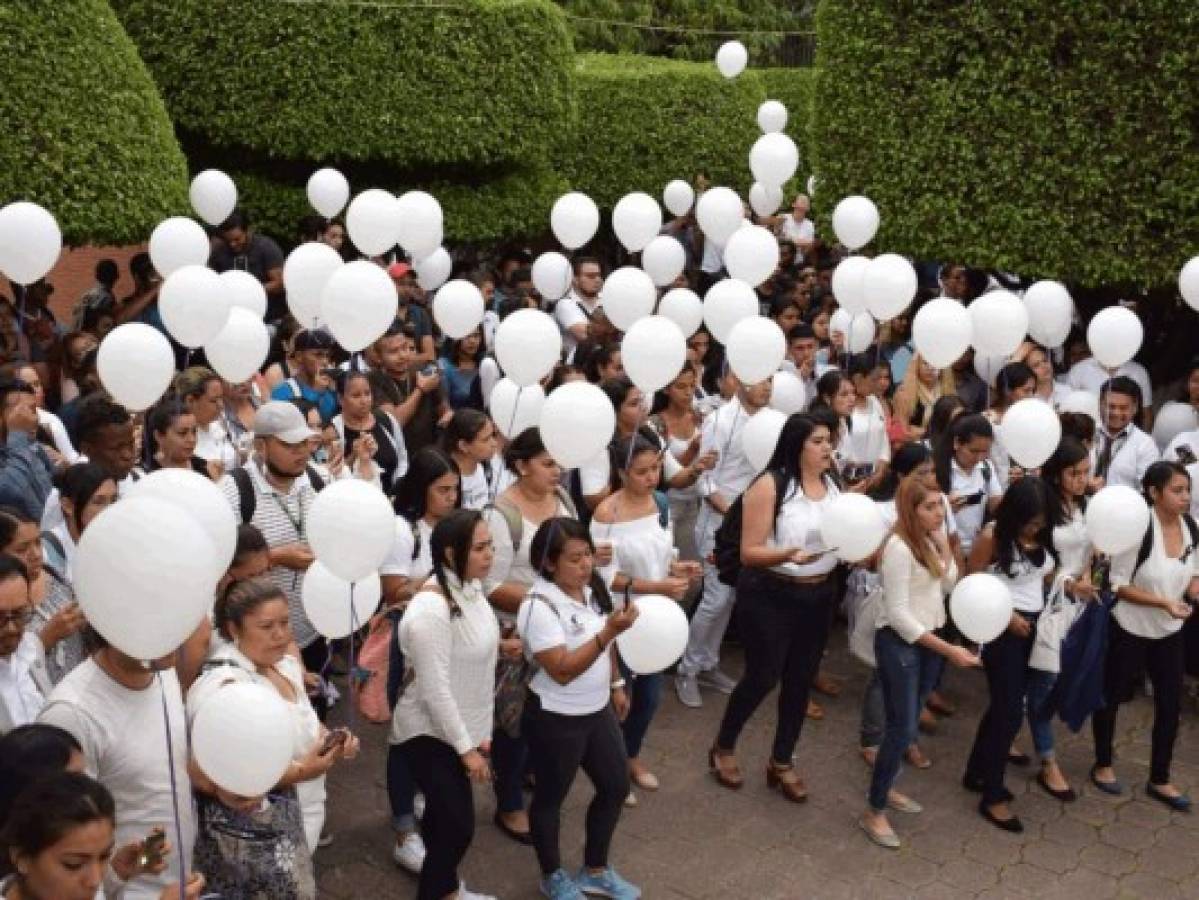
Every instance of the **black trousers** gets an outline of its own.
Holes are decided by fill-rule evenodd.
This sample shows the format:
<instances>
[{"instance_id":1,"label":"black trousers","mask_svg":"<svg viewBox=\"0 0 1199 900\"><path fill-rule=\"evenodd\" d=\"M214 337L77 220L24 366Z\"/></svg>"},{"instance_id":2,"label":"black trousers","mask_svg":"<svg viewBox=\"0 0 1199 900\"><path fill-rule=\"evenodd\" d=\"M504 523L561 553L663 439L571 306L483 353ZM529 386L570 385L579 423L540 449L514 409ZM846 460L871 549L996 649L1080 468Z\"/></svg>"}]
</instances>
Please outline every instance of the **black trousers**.
<instances>
[{"instance_id":1,"label":"black trousers","mask_svg":"<svg viewBox=\"0 0 1199 900\"><path fill-rule=\"evenodd\" d=\"M472 841L474 832L474 810L471 786L460 757L450 745L430 736L419 736L402 743L400 747L406 758L414 780L426 798L426 807L421 823L421 833L427 853L419 878L418 900L439 900L458 891L460 883L457 869Z\"/></svg>"},{"instance_id":2,"label":"black trousers","mask_svg":"<svg viewBox=\"0 0 1199 900\"><path fill-rule=\"evenodd\" d=\"M1029 657L1034 643L1035 619L1033 628L1028 637L1022 638L1007 630L983 648L983 662L991 701L980 721L966 769L967 780L982 782L983 801L988 805L1000 803L1006 798L1004 778L1008 754L1023 721Z\"/></svg>"},{"instance_id":3,"label":"black trousers","mask_svg":"<svg viewBox=\"0 0 1199 900\"><path fill-rule=\"evenodd\" d=\"M729 699L719 730L717 747L732 751L743 728L770 691L780 684L776 729L771 758L780 765L788 764L794 753L806 714L810 689L827 643L838 584L835 576L816 584L801 584L774 577L762 569L743 569L738 581L734 614L745 653L745 671Z\"/></svg>"},{"instance_id":4,"label":"black trousers","mask_svg":"<svg viewBox=\"0 0 1199 900\"><path fill-rule=\"evenodd\" d=\"M1179 726L1184 667L1184 638L1182 629L1165 638L1151 639L1137 636L1123 630L1114 617L1110 620L1105 679L1105 708L1092 714L1092 727L1097 767L1111 767L1113 760L1113 744L1118 705L1131 699L1133 686L1142 672L1147 672L1153 689L1154 716L1151 738L1151 763L1149 780L1152 785L1169 784L1172 756Z\"/></svg>"},{"instance_id":5,"label":"black trousers","mask_svg":"<svg viewBox=\"0 0 1199 900\"><path fill-rule=\"evenodd\" d=\"M529 810L531 835L543 876L562 868L559 841L561 807L581 767L597 790L586 812L584 866L597 869L607 867L610 843L630 789L627 758L623 735L611 705L589 715L563 715L543 710L536 694L530 691L521 726L528 743L536 782Z\"/></svg>"}]
</instances>

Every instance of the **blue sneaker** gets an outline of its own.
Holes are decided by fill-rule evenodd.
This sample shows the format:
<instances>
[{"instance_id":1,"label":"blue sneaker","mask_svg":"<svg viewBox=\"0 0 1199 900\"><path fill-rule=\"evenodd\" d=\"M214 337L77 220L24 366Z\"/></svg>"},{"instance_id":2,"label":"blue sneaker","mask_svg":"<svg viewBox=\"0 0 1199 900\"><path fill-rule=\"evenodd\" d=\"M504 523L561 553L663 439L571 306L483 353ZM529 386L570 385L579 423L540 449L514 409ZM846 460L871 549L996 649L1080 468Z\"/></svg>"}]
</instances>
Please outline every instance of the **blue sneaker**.
<instances>
[{"instance_id":1,"label":"blue sneaker","mask_svg":"<svg viewBox=\"0 0 1199 900\"><path fill-rule=\"evenodd\" d=\"M597 875L589 872L586 867L581 869L575 879L578 890L588 895L610 898L614 900L639 900L641 893L640 889L623 878L609 865L604 871Z\"/></svg>"},{"instance_id":2,"label":"blue sneaker","mask_svg":"<svg viewBox=\"0 0 1199 900\"><path fill-rule=\"evenodd\" d=\"M540 887L541 893L550 900L586 900L575 882L564 869L560 868L541 880Z\"/></svg>"}]
</instances>

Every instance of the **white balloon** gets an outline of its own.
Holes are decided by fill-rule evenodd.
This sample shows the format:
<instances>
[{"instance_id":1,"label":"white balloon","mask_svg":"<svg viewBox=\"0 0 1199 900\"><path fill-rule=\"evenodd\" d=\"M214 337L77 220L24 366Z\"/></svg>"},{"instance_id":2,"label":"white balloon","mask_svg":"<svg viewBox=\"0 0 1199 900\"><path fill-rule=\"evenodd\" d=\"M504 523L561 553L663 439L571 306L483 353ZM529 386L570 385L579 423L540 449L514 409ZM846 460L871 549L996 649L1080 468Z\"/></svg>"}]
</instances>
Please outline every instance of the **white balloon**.
<instances>
[{"instance_id":1,"label":"white balloon","mask_svg":"<svg viewBox=\"0 0 1199 900\"><path fill-rule=\"evenodd\" d=\"M704 306L698 295L688 288L676 288L666 292L659 301L657 314L672 320L678 327L687 340L698 330L704 319Z\"/></svg>"},{"instance_id":2,"label":"white balloon","mask_svg":"<svg viewBox=\"0 0 1199 900\"><path fill-rule=\"evenodd\" d=\"M717 282L708 290L703 302L703 317L709 331L718 342L726 345L733 327L744 318L759 314L758 298L752 287L736 279L729 278Z\"/></svg>"},{"instance_id":3,"label":"white balloon","mask_svg":"<svg viewBox=\"0 0 1199 900\"><path fill-rule=\"evenodd\" d=\"M1152 435L1159 448L1163 452L1172 440L1180 434L1191 430L1199 429L1199 419L1193 406L1188 403L1172 401L1164 404L1157 413L1154 420Z\"/></svg>"},{"instance_id":4,"label":"white balloon","mask_svg":"<svg viewBox=\"0 0 1199 900\"><path fill-rule=\"evenodd\" d=\"M195 517L156 497L131 497L106 507L86 528L79 541L74 563L74 586L82 610L90 624L115 648L137 660L152 660L175 652L210 611L217 583L224 570L219 565L213 543Z\"/></svg>"},{"instance_id":5,"label":"white balloon","mask_svg":"<svg viewBox=\"0 0 1199 900\"><path fill-rule=\"evenodd\" d=\"M939 369L949 367L969 349L973 328L971 318L965 307L955 300L939 296L922 306L913 318L912 327L913 342L917 350L930 365Z\"/></svg>"},{"instance_id":6,"label":"white balloon","mask_svg":"<svg viewBox=\"0 0 1199 900\"><path fill-rule=\"evenodd\" d=\"M1180 292L1185 302L1194 309L1199 310L1199 255L1190 259L1182 268L1179 275L1179 286Z\"/></svg>"},{"instance_id":7,"label":"white balloon","mask_svg":"<svg viewBox=\"0 0 1199 900\"><path fill-rule=\"evenodd\" d=\"M192 206L199 217L211 226L216 227L225 221L235 209L238 197L236 185L230 177L222 171L214 169L208 169L197 174L192 181L189 190L189 198Z\"/></svg>"},{"instance_id":8,"label":"white balloon","mask_svg":"<svg viewBox=\"0 0 1199 900\"><path fill-rule=\"evenodd\" d=\"M773 456L780 434L789 416L775 409L768 407L760 410L749 418L742 429L742 451L755 470L760 471L765 469Z\"/></svg>"},{"instance_id":9,"label":"white balloon","mask_svg":"<svg viewBox=\"0 0 1199 900\"><path fill-rule=\"evenodd\" d=\"M1023 297L1029 320L1028 331L1030 337L1044 347L1052 349L1059 347L1063 344L1071 328L1074 310L1073 300L1065 286L1055 281L1038 281L1028 288Z\"/></svg>"},{"instance_id":10,"label":"white balloon","mask_svg":"<svg viewBox=\"0 0 1199 900\"><path fill-rule=\"evenodd\" d=\"M97 370L101 383L117 402L131 411L145 410L157 402L169 387L175 374L175 361L174 352L167 338L154 327L141 323L130 323L118 326L103 339L97 355Z\"/></svg>"},{"instance_id":11,"label":"white balloon","mask_svg":"<svg viewBox=\"0 0 1199 900\"><path fill-rule=\"evenodd\" d=\"M833 227L838 240L850 250L855 250L869 243L876 235L879 225L879 213L874 203L866 197L856 195L844 198L835 207L833 215Z\"/></svg>"},{"instance_id":12,"label":"white balloon","mask_svg":"<svg viewBox=\"0 0 1199 900\"><path fill-rule=\"evenodd\" d=\"M570 261L563 254L552 251L539 255L531 267L531 275L534 286L544 299L551 302L558 300L565 296L570 289L572 277L572 269Z\"/></svg>"},{"instance_id":13,"label":"white balloon","mask_svg":"<svg viewBox=\"0 0 1199 900\"><path fill-rule=\"evenodd\" d=\"M280 781L291 763L294 750L292 716L283 698L272 688L252 682L234 682L221 685L200 704L191 726L190 743L196 765L221 788L238 796L251 797L264 795Z\"/></svg>"},{"instance_id":14,"label":"white balloon","mask_svg":"<svg viewBox=\"0 0 1199 900\"><path fill-rule=\"evenodd\" d=\"M781 188L797 171L799 160L799 153L795 142L786 134L775 132L760 136L751 149L749 157L750 169L755 179L765 185Z\"/></svg>"},{"instance_id":15,"label":"white balloon","mask_svg":"<svg viewBox=\"0 0 1199 900\"><path fill-rule=\"evenodd\" d=\"M995 290L982 295L971 303L968 309L972 322L972 344L978 352L993 356L1010 356L1024 340L1028 332L1029 318L1026 308L1015 295L1003 290Z\"/></svg>"},{"instance_id":16,"label":"white balloon","mask_svg":"<svg viewBox=\"0 0 1199 900\"><path fill-rule=\"evenodd\" d=\"M1130 310L1120 306L1112 306L1102 310L1091 320L1087 330L1087 342L1095 359L1104 367L1115 369L1132 359L1140 348L1143 340L1143 326L1139 318Z\"/></svg>"},{"instance_id":17,"label":"white balloon","mask_svg":"<svg viewBox=\"0 0 1199 900\"><path fill-rule=\"evenodd\" d=\"M56 264L62 249L62 236L55 218L38 204L22 201L9 204L0 209L0 272L13 281L23 285L32 284L46 275Z\"/></svg>"},{"instance_id":18,"label":"white balloon","mask_svg":"<svg viewBox=\"0 0 1199 900\"><path fill-rule=\"evenodd\" d=\"M575 468L594 457L606 448L615 431L615 411L607 395L596 386L585 382L571 382L562 385L548 395L542 408L539 428L544 445L553 458L564 468Z\"/></svg>"},{"instance_id":19,"label":"white balloon","mask_svg":"<svg viewBox=\"0 0 1199 900\"><path fill-rule=\"evenodd\" d=\"M861 561L874 553L880 546L887 532L887 527L880 514L876 503L864 494L852 493L842 493L833 499L824 509L820 519L820 533L825 546L841 560L852 563Z\"/></svg>"},{"instance_id":20,"label":"white balloon","mask_svg":"<svg viewBox=\"0 0 1199 900\"><path fill-rule=\"evenodd\" d=\"M686 260L685 250L681 242L670 235L659 235L651 240L642 251L641 262L642 267L656 287L664 287L674 282L683 271Z\"/></svg>"},{"instance_id":21,"label":"white balloon","mask_svg":"<svg viewBox=\"0 0 1199 900\"><path fill-rule=\"evenodd\" d=\"M397 199L398 217L397 241L413 259L423 259L434 253L442 244L444 233L444 214L439 202L431 195L422 191L408 191Z\"/></svg>"},{"instance_id":22,"label":"white balloon","mask_svg":"<svg viewBox=\"0 0 1199 900\"><path fill-rule=\"evenodd\" d=\"M230 310L230 299L217 273L203 265L193 265L177 269L165 279L159 292L158 307L164 325L173 338L185 347L198 348L215 338L228 321Z\"/></svg>"},{"instance_id":23,"label":"white balloon","mask_svg":"<svg viewBox=\"0 0 1199 900\"><path fill-rule=\"evenodd\" d=\"M660 315L652 315L638 320L628 331L621 342L621 360L626 374L633 383L646 394L652 394L664 388L677 378L686 360L686 341L678 327L672 320Z\"/></svg>"},{"instance_id":24,"label":"white balloon","mask_svg":"<svg viewBox=\"0 0 1199 900\"><path fill-rule=\"evenodd\" d=\"M1010 357L1004 355L996 356L975 353L972 362L974 370L985 383L993 389L996 385L997 377L1002 369L1008 364Z\"/></svg>"},{"instance_id":25,"label":"white balloon","mask_svg":"<svg viewBox=\"0 0 1199 900\"><path fill-rule=\"evenodd\" d=\"M319 326L321 317L321 300L324 289L332 275L345 265L344 260L332 247L322 242L306 242L294 248L286 259L282 270L288 308L302 326L310 329Z\"/></svg>"},{"instance_id":26,"label":"white balloon","mask_svg":"<svg viewBox=\"0 0 1199 900\"><path fill-rule=\"evenodd\" d=\"M781 102L776 100L766 100L759 107L757 113L757 122L761 130L765 133L781 132L785 128L788 118L788 112L785 105Z\"/></svg>"},{"instance_id":27,"label":"white balloon","mask_svg":"<svg viewBox=\"0 0 1199 900\"><path fill-rule=\"evenodd\" d=\"M149 255L156 271L165 279L177 270L186 266L205 266L210 256L210 241L203 228L193 220L185 217L173 217L160 222L153 231L149 241Z\"/></svg>"},{"instance_id":28,"label":"white balloon","mask_svg":"<svg viewBox=\"0 0 1199 900\"><path fill-rule=\"evenodd\" d=\"M447 280L452 272L453 262L451 257L444 247L438 247L432 253L415 263L414 267L418 284L424 291L434 291L441 287Z\"/></svg>"},{"instance_id":29,"label":"white balloon","mask_svg":"<svg viewBox=\"0 0 1199 900\"><path fill-rule=\"evenodd\" d=\"M686 215L690 211L695 199L694 189L685 181L677 179L667 184L663 192L663 204L671 214L677 217Z\"/></svg>"},{"instance_id":30,"label":"white balloon","mask_svg":"<svg viewBox=\"0 0 1199 900\"><path fill-rule=\"evenodd\" d=\"M1064 413L1070 412L1088 415L1097 425L1101 421L1098 394L1083 390L1075 390L1068 394L1059 404L1059 412Z\"/></svg>"},{"instance_id":31,"label":"white balloon","mask_svg":"<svg viewBox=\"0 0 1199 900\"><path fill-rule=\"evenodd\" d=\"M386 190L372 188L361 192L351 201L346 213L346 227L350 238L355 247L366 256L379 256L390 250L398 243L401 209L395 196Z\"/></svg>"},{"instance_id":32,"label":"white balloon","mask_svg":"<svg viewBox=\"0 0 1199 900\"><path fill-rule=\"evenodd\" d=\"M753 224L738 229L729 239L725 247L723 259L726 270L731 277L743 281L752 287L757 287L773 275L778 266L779 258L779 246L777 238L767 229Z\"/></svg>"},{"instance_id":33,"label":"white balloon","mask_svg":"<svg viewBox=\"0 0 1199 900\"><path fill-rule=\"evenodd\" d=\"M727 344L727 361L733 372L743 384L751 385L765 381L777 372L786 354L786 339L780 327L772 320L759 315L741 319L731 330ZM627 370L627 357L623 359Z\"/></svg>"},{"instance_id":34,"label":"white balloon","mask_svg":"<svg viewBox=\"0 0 1199 900\"><path fill-rule=\"evenodd\" d=\"M613 230L617 238L631 254L639 252L657 236L662 227L662 212L656 200L648 194L641 192L633 192L622 197L616 204L612 213L612 222Z\"/></svg>"},{"instance_id":35,"label":"white balloon","mask_svg":"<svg viewBox=\"0 0 1199 900\"><path fill-rule=\"evenodd\" d=\"M970 641L980 644L986 644L1000 636L1008 627L1012 615L1013 605L1009 588L996 576L985 573L977 573L964 577L954 589L950 599L950 615L958 630Z\"/></svg>"},{"instance_id":36,"label":"white balloon","mask_svg":"<svg viewBox=\"0 0 1199 900\"><path fill-rule=\"evenodd\" d=\"M310 509L307 526L308 541L317 558L335 575L348 581L357 581L377 572L394 543L395 514L385 495L375 486L356 478L334 481L319 492Z\"/></svg>"},{"instance_id":37,"label":"white balloon","mask_svg":"<svg viewBox=\"0 0 1199 900\"><path fill-rule=\"evenodd\" d=\"M247 309L236 307L231 310L226 324L213 339L204 345L206 357L213 370L224 380L233 384L239 384L251 378L263 365L269 352L270 336L261 318Z\"/></svg>"},{"instance_id":38,"label":"white balloon","mask_svg":"<svg viewBox=\"0 0 1199 900\"><path fill-rule=\"evenodd\" d=\"M543 388L537 383L522 388L509 378L504 377L493 388L488 401L490 413L496 427L504 437L512 439L527 429L538 425L545 396Z\"/></svg>"},{"instance_id":39,"label":"white balloon","mask_svg":"<svg viewBox=\"0 0 1199 900\"><path fill-rule=\"evenodd\" d=\"M738 41L730 41L721 45L716 54L716 64L718 69L723 76L729 79L735 78L745 69L748 61L748 53L744 45Z\"/></svg>"},{"instance_id":40,"label":"white balloon","mask_svg":"<svg viewBox=\"0 0 1199 900\"><path fill-rule=\"evenodd\" d=\"M641 595L632 600L638 611L638 616L631 627L616 638L621 659L635 674L651 674L663 671L679 660L686 648L689 631L687 616L678 602L661 595Z\"/></svg>"},{"instance_id":41,"label":"white balloon","mask_svg":"<svg viewBox=\"0 0 1199 900\"><path fill-rule=\"evenodd\" d=\"M398 308L398 295L394 282L380 266L365 260L359 260L342 265L329 277L321 296L320 317L328 326L339 344L350 352L362 350L379 338L394 322Z\"/></svg>"},{"instance_id":42,"label":"white balloon","mask_svg":"<svg viewBox=\"0 0 1199 900\"><path fill-rule=\"evenodd\" d=\"M244 270L231 269L219 275L222 287L226 293L231 308L241 308L250 312L261 320L265 316L267 309L267 299L265 289L255 276Z\"/></svg>"},{"instance_id":43,"label":"white balloon","mask_svg":"<svg viewBox=\"0 0 1199 900\"><path fill-rule=\"evenodd\" d=\"M751 208L758 217L766 217L774 215L782 204L783 198L783 192L781 187L763 185L761 182L754 182L749 191L748 198Z\"/></svg>"},{"instance_id":44,"label":"white balloon","mask_svg":"<svg viewBox=\"0 0 1199 900\"><path fill-rule=\"evenodd\" d=\"M1038 398L1026 398L1015 403L1005 412L998 429L1001 442L1011 458L1022 467L1028 469L1039 468L1053 455L1061 439L1062 432L1059 418L1050 404Z\"/></svg>"},{"instance_id":45,"label":"white balloon","mask_svg":"<svg viewBox=\"0 0 1199 900\"><path fill-rule=\"evenodd\" d=\"M886 321L900 315L912 302L918 289L918 280L916 272L909 260L897 254L885 253L870 260L862 279L862 288L867 309L878 321Z\"/></svg>"},{"instance_id":46,"label":"white balloon","mask_svg":"<svg viewBox=\"0 0 1199 900\"><path fill-rule=\"evenodd\" d=\"M845 337L847 348L850 353L860 353L870 348L874 341L876 334L876 324L870 314L865 312L853 314L844 309L838 309L830 319L829 327L830 333L837 332Z\"/></svg>"},{"instance_id":47,"label":"white balloon","mask_svg":"<svg viewBox=\"0 0 1199 900\"><path fill-rule=\"evenodd\" d=\"M865 313L868 309L865 293L865 275L872 261L864 256L847 256L839 262L833 272L831 286L838 305L851 314Z\"/></svg>"},{"instance_id":48,"label":"white balloon","mask_svg":"<svg viewBox=\"0 0 1199 900\"><path fill-rule=\"evenodd\" d=\"M239 524L226 498L217 484L207 477L189 469L175 468L161 468L135 481L124 497L151 497L172 504L185 514L193 517L204 530L213 545L216 565L223 573L232 562L236 549Z\"/></svg>"},{"instance_id":49,"label":"white balloon","mask_svg":"<svg viewBox=\"0 0 1199 900\"><path fill-rule=\"evenodd\" d=\"M306 570L301 586L301 598L305 614L317 632L326 638L335 640L344 638L368 622L379 606L381 595L381 579L376 571L353 583L340 577L318 560ZM409 524L393 517L392 540L399 528L411 528ZM351 586L353 602L351 606Z\"/></svg>"},{"instance_id":50,"label":"white balloon","mask_svg":"<svg viewBox=\"0 0 1199 900\"><path fill-rule=\"evenodd\" d=\"M772 377L772 386L770 398L770 407L788 415L804 411L808 401L806 388L802 380L798 376L787 371L778 371Z\"/></svg>"},{"instance_id":51,"label":"white balloon","mask_svg":"<svg viewBox=\"0 0 1199 900\"><path fill-rule=\"evenodd\" d=\"M551 228L555 236L564 247L571 250L578 249L590 241L598 229L600 218L598 209L589 196L579 192L570 192L558 198L551 211Z\"/></svg>"},{"instance_id":52,"label":"white balloon","mask_svg":"<svg viewBox=\"0 0 1199 900\"><path fill-rule=\"evenodd\" d=\"M1114 556L1128 551L1140 545L1150 524L1150 509L1141 493L1123 485L1106 486L1095 494L1088 503L1085 513L1086 530L1092 544L1098 551Z\"/></svg>"},{"instance_id":53,"label":"white balloon","mask_svg":"<svg viewBox=\"0 0 1199 900\"><path fill-rule=\"evenodd\" d=\"M699 198L696 205L696 219L705 236L717 244L723 246L744 221L744 210L741 199L734 191L726 187L714 187L704 192Z\"/></svg>"},{"instance_id":54,"label":"white balloon","mask_svg":"<svg viewBox=\"0 0 1199 900\"><path fill-rule=\"evenodd\" d=\"M561 332L552 318L541 310L521 309L511 314L500 323L495 336L495 356L505 375L519 386L532 386L551 372L561 359L562 347Z\"/></svg>"},{"instance_id":55,"label":"white balloon","mask_svg":"<svg viewBox=\"0 0 1199 900\"><path fill-rule=\"evenodd\" d=\"M348 181L340 171L332 168L323 168L314 172L310 177L306 186L307 197L312 207L324 218L331 219L337 216L345 207L349 199L350 189Z\"/></svg>"},{"instance_id":56,"label":"white balloon","mask_svg":"<svg viewBox=\"0 0 1199 900\"><path fill-rule=\"evenodd\" d=\"M433 301L433 318L447 337L456 340L463 338L480 326L484 311L484 299L478 288L468 280L457 279L446 284L437 291Z\"/></svg>"},{"instance_id":57,"label":"white balloon","mask_svg":"<svg viewBox=\"0 0 1199 900\"><path fill-rule=\"evenodd\" d=\"M622 331L627 331L638 320L652 314L657 295L652 278L641 269L629 265L613 271L605 281L600 293L601 305L609 321Z\"/></svg>"}]
</instances>

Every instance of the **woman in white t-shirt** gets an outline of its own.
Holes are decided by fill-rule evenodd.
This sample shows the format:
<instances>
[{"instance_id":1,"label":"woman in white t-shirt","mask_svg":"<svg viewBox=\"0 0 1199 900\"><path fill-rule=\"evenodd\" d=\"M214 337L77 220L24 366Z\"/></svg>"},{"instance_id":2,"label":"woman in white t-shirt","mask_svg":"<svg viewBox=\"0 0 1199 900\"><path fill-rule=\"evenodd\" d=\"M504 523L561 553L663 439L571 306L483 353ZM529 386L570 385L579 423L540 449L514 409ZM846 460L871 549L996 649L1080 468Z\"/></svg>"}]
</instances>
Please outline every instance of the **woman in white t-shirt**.
<instances>
[{"instance_id":1,"label":"woman in white t-shirt","mask_svg":"<svg viewBox=\"0 0 1199 900\"><path fill-rule=\"evenodd\" d=\"M1022 400L1035 396L1037 384L1036 377L1031 368L1020 362L1013 362L1003 366L997 374L990 407L984 414L992 426L993 430L997 430L1007 410L1014 404ZM1005 487L1013 477L1018 477L1022 472L1010 472L1013 466L1008 453L1001 440L994 440L992 447L990 458L1000 485Z\"/></svg>"},{"instance_id":2,"label":"woman in white t-shirt","mask_svg":"<svg viewBox=\"0 0 1199 900\"><path fill-rule=\"evenodd\" d=\"M1152 510L1146 550L1144 543L1112 559L1111 582L1118 600L1113 610L1107 654L1106 707L1092 715L1096 759L1091 778L1105 793L1118 794L1123 790L1112 769L1115 722L1119 704L1131 699L1132 686L1145 670L1153 687L1154 716L1147 793L1174 810L1187 811L1192 801L1170 782L1170 766L1179 724L1184 667L1183 623L1191 616L1199 593L1199 550L1196 546L1197 527L1189 512L1192 484L1186 469L1178 462L1160 461L1150 466L1142 482Z\"/></svg>"},{"instance_id":3,"label":"woman in white t-shirt","mask_svg":"<svg viewBox=\"0 0 1199 900\"><path fill-rule=\"evenodd\" d=\"M882 481L891 457L889 437L887 431L887 415L880 398L889 375L889 368L886 360L876 352L866 352L851 356L848 366L848 373L854 389L854 405L847 419L847 433L840 448L843 460L842 474L853 492L868 493Z\"/></svg>"},{"instance_id":4,"label":"woman in white t-shirt","mask_svg":"<svg viewBox=\"0 0 1199 900\"><path fill-rule=\"evenodd\" d=\"M492 420L485 413L469 408L455 410L446 426L443 436L443 446L457 464L462 476L462 509L483 510L500 491L505 471L497 456L497 432Z\"/></svg>"},{"instance_id":5,"label":"woman in white t-shirt","mask_svg":"<svg viewBox=\"0 0 1199 900\"><path fill-rule=\"evenodd\" d=\"M619 876L609 861L609 846L629 790L628 760L618 720L628 715L629 703L613 642L636 621L637 608L630 604L616 611L595 567L595 548L585 526L571 518L553 517L540 524L531 546L540 574L520 608L517 621L527 656L538 664L525 705L521 727L530 747L535 783L530 809L530 829L542 875L541 892L554 900L571 900L581 892L610 897L638 897L639 890ZM573 878L562 866L559 843L561 808L580 767L597 790L587 810L583 866Z\"/></svg>"},{"instance_id":6,"label":"woman in white t-shirt","mask_svg":"<svg viewBox=\"0 0 1199 900\"><path fill-rule=\"evenodd\" d=\"M944 437L933 445L934 461L938 483L948 498L958 530L963 554L968 555L988 513L994 513L1003 495L1003 490L989 459L994 441L994 433L990 423L983 415L965 414L957 417Z\"/></svg>"}]
</instances>

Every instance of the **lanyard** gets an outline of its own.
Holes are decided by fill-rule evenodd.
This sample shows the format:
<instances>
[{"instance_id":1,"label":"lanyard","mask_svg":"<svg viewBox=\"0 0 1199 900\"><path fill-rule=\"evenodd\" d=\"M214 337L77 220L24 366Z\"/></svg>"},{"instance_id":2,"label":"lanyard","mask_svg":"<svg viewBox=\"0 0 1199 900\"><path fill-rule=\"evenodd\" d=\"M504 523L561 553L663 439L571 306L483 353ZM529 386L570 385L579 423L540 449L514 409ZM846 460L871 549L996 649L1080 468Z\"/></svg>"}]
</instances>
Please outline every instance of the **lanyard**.
<instances>
[{"instance_id":1,"label":"lanyard","mask_svg":"<svg viewBox=\"0 0 1199 900\"><path fill-rule=\"evenodd\" d=\"M304 512L302 494L297 497L299 509L299 515L293 515L288 506L280 497L278 493L272 491L270 495L276 504L293 526L299 540L305 540L304 533Z\"/></svg>"}]
</instances>

